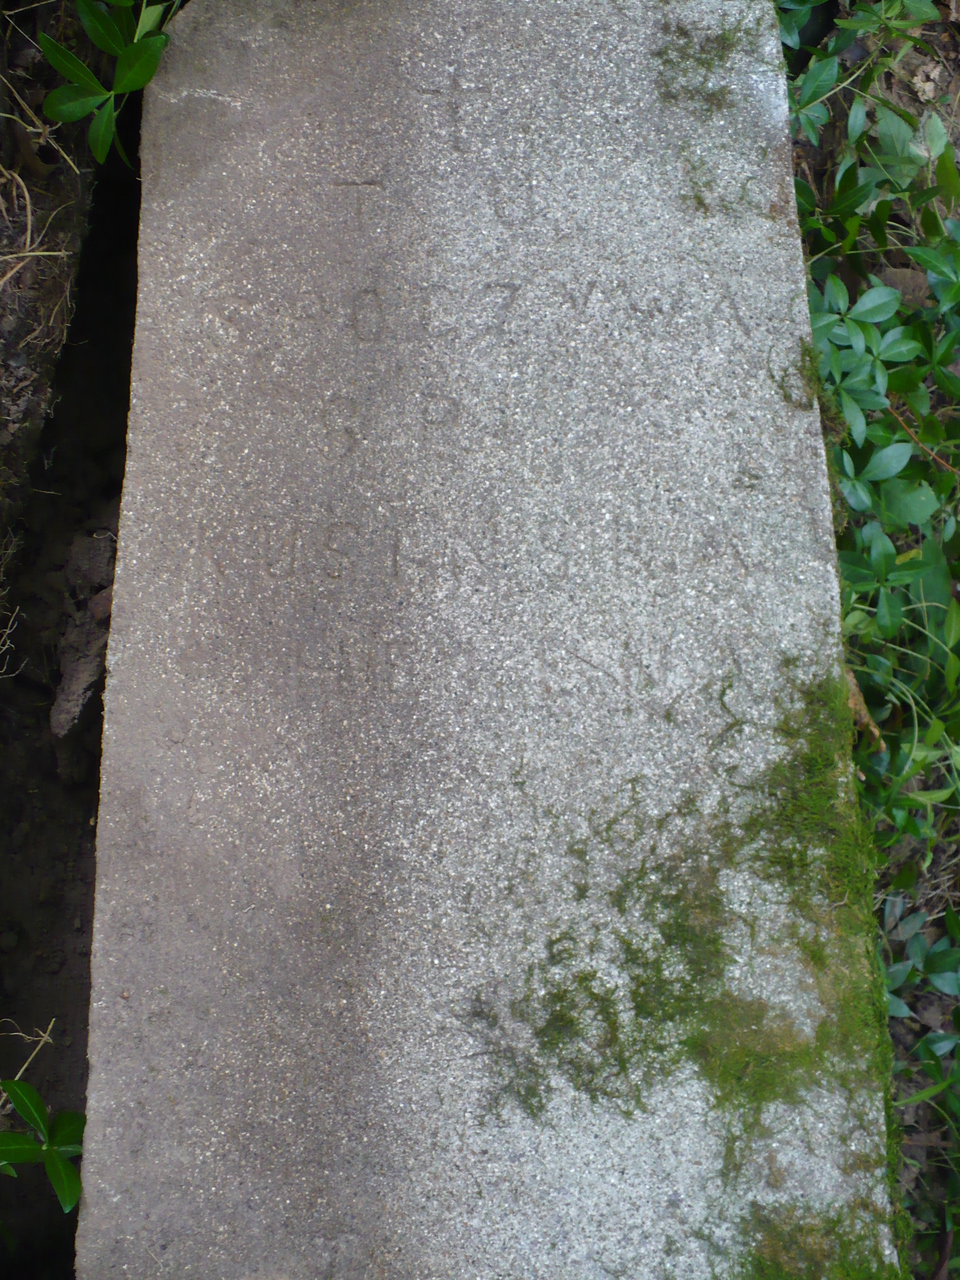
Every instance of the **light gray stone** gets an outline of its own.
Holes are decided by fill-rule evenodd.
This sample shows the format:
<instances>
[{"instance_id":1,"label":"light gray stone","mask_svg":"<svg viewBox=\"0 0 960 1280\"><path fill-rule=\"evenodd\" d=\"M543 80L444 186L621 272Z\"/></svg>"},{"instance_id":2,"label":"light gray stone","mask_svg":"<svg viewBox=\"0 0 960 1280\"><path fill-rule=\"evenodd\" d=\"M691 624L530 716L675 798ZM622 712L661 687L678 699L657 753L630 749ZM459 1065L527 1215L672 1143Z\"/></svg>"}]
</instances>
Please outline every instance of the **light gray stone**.
<instances>
[{"instance_id":1,"label":"light gray stone","mask_svg":"<svg viewBox=\"0 0 960 1280\"><path fill-rule=\"evenodd\" d=\"M764 835L732 853L722 837L747 818L766 770L789 749L777 727L806 685L838 672L838 606L829 497L818 419L799 378L806 317L781 66L772 10L743 0L657 5L628 0L191 0L145 108L140 278L130 435L108 666L91 1022L89 1111L78 1254L79 1280L165 1276L211 1280L651 1280L738 1275L764 1221L796 1239L816 1221L866 1255L889 1259L880 1089L846 1070L842 1048L754 1111L725 1104L689 1041L726 1004L809 1045L853 977L835 964L826 981L804 957L831 918L819 897L801 914L796 888L760 872Z\"/></svg>"}]
</instances>

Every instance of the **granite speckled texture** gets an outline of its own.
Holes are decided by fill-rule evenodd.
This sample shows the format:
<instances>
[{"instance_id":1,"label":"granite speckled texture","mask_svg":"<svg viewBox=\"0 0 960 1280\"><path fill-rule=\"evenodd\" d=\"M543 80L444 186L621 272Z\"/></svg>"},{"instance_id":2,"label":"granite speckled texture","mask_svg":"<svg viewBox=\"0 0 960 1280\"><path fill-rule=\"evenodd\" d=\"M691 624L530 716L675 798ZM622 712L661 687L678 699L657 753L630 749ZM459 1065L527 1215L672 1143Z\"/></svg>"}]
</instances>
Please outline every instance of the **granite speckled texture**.
<instances>
[{"instance_id":1,"label":"granite speckled texture","mask_svg":"<svg viewBox=\"0 0 960 1280\"><path fill-rule=\"evenodd\" d=\"M788 888L689 846L785 750L777 732L786 672L802 685L835 671L840 640L831 515L819 424L798 375L806 318L782 75L772 10L741 0L666 5L611 0L192 0L145 106L139 296L129 446L107 684L91 1023L89 1112L78 1250L79 1280L579 1280L735 1277L756 1242L756 1224L856 1211L866 1252L887 1259L880 1089L843 1086L829 1063L793 1097L767 1103L754 1126L721 1105L683 1043L698 1015L686 960L664 923L709 901L725 932L701 963L712 990L809 1040L830 1012L805 960Z\"/></svg>"}]
</instances>

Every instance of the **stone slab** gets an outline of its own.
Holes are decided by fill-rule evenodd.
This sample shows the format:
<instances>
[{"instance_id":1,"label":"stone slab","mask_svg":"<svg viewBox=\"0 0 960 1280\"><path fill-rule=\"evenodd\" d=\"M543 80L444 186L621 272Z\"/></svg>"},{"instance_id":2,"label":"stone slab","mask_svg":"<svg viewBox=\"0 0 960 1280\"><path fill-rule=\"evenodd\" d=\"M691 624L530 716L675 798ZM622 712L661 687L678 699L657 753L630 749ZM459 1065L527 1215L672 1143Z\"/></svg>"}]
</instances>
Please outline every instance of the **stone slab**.
<instances>
[{"instance_id":1,"label":"stone slab","mask_svg":"<svg viewBox=\"0 0 960 1280\"><path fill-rule=\"evenodd\" d=\"M753 813L776 810L778 766L809 746L820 720L789 744L783 718L826 696L838 673L838 604L829 497L818 419L799 374L807 327L781 66L772 10L740 0L664 5L611 0L191 0L145 108L139 293L129 445L107 683L91 1021L89 1111L78 1254L79 1280L166 1276L256 1280L652 1280L750 1274L754 1261L847 1255L888 1262L881 1093L840 1015L852 1002L872 1035L866 937L840 945L819 876L832 851Z\"/></svg>"}]
</instances>

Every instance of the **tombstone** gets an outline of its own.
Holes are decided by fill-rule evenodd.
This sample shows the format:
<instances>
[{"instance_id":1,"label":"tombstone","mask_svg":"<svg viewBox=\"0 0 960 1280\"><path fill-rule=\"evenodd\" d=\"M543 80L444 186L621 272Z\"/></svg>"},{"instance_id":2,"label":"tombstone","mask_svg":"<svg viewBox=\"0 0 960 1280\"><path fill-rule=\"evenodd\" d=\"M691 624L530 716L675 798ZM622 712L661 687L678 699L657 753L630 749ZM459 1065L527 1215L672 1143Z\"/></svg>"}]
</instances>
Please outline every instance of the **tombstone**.
<instances>
[{"instance_id":1,"label":"tombstone","mask_svg":"<svg viewBox=\"0 0 960 1280\"><path fill-rule=\"evenodd\" d=\"M871 964L870 880L852 795L829 489L817 413L803 376L807 322L781 62L772 9L745 1L656 6L633 0L192 0L145 105L140 279L130 432L107 686L90 1043L89 1119L78 1247L79 1280L168 1276L226 1280L593 1280L893 1273L883 1108L884 1026Z\"/></svg>"}]
</instances>

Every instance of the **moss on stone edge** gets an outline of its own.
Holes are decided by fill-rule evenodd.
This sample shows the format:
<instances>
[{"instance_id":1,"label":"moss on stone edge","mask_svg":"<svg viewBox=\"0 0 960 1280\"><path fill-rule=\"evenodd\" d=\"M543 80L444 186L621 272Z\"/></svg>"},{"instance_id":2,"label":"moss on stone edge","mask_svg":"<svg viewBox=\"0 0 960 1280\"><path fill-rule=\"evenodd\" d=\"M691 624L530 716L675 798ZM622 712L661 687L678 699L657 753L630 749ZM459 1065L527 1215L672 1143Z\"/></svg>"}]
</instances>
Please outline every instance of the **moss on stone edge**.
<instances>
[{"instance_id":1,"label":"moss on stone edge","mask_svg":"<svg viewBox=\"0 0 960 1280\"><path fill-rule=\"evenodd\" d=\"M534 1116L542 1111L549 1093L549 1072L557 1070L592 1101L610 1100L628 1114L643 1107L644 1087L686 1058L696 1062L719 1102L755 1111L771 1101L791 1101L823 1072L849 1086L882 1081L887 1073L885 1011L872 953L872 849L850 783L850 721L845 684L832 677L794 695L779 724L783 755L758 779L741 788L750 813L737 824L724 815L705 822L690 796L654 827L643 821L636 780L629 781L610 805L586 816L587 834L569 840L566 851L568 908L506 1011L477 994L472 1015L487 1027L503 1090ZM721 886L722 873L746 869L787 895L799 931L783 945L793 945L817 988L826 1013L814 1037L804 1036L788 1017L728 990L725 978L732 958L724 935L729 913ZM509 1023L528 1029L525 1037L509 1036Z\"/></svg>"},{"instance_id":2,"label":"moss on stone edge","mask_svg":"<svg viewBox=\"0 0 960 1280\"><path fill-rule=\"evenodd\" d=\"M662 43L651 52L657 64L656 89L661 102L668 105L677 104L708 114L730 108L736 100L729 81L731 60L737 51L756 52L762 27L771 20L768 12L757 5L733 23L712 31L696 31L679 19L665 17L662 26Z\"/></svg>"},{"instance_id":3,"label":"moss on stone edge","mask_svg":"<svg viewBox=\"0 0 960 1280\"><path fill-rule=\"evenodd\" d=\"M864 1216L858 1205L824 1218L794 1207L772 1210L753 1205L745 1228L746 1252L737 1270L737 1280L899 1280L903 1273L896 1264L886 1262L878 1255L875 1237L871 1240L865 1230Z\"/></svg>"},{"instance_id":4,"label":"moss on stone edge","mask_svg":"<svg viewBox=\"0 0 960 1280\"><path fill-rule=\"evenodd\" d=\"M875 854L851 784L851 724L846 683L834 675L805 688L791 688L788 672L777 734L782 748L779 759L746 785L732 783L746 816L703 818L690 795L668 816L651 825L640 813L639 784L631 780L609 804L587 816L585 834L567 842L566 912L506 1008L477 995L473 1011L497 1075L494 1107L513 1101L533 1118L545 1111L556 1072L590 1101L616 1105L627 1117L644 1108L646 1088L687 1060L708 1083L717 1107L731 1116L728 1172L738 1169L768 1103L796 1101L817 1083L849 1090L852 1097L878 1088L888 1096L890 1054L883 989L874 949L872 905ZM723 889L724 876L746 871L788 902L792 933L778 940L803 964L825 1012L811 1037L782 1010L729 990L729 912ZM806 1278L817 1248L826 1249L832 1225L785 1211L746 1223L744 1280ZM862 1203L858 1231L849 1223L823 1276L840 1280L897 1275L875 1255L878 1208ZM866 1252L867 1218L873 1222L873 1244Z\"/></svg>"}]
</instances>

